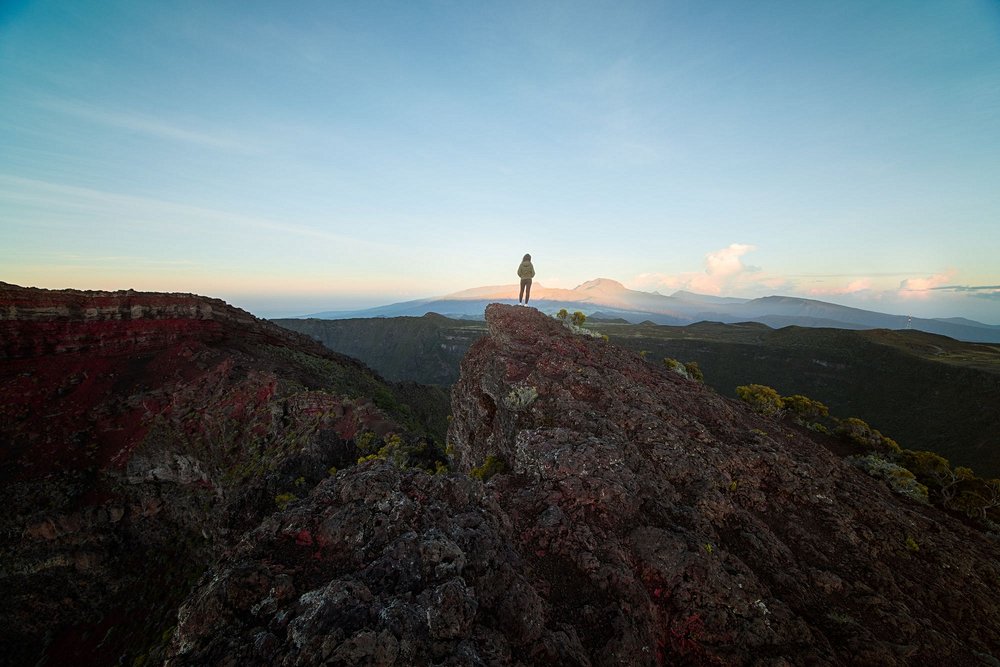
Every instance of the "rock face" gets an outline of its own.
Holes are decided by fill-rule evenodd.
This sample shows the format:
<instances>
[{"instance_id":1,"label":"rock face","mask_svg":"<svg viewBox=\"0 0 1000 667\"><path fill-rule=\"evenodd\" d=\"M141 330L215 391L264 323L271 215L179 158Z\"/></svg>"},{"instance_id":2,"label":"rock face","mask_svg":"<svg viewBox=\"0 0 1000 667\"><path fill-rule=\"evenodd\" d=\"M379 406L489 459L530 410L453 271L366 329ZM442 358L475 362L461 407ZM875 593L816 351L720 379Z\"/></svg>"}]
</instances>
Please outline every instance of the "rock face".
<instances>
[{"instance_id":1,"label":"rock face","mask_svg":"<svg viewBox=\"0 0 1000 667\"><path fill-rule=\"evenodd\" d=\"M306 493L336 466L355 463L359 434L421 437L419 420L397 403L394 390L357 361L328 351L312 341L215 300L191 295L36 290L0 283L0 502L6 510L0 518L0 645L9 664L131 664L137 659L156 664L176 622L176 611L198 577L221 550L277 509L278 503Z\"/></svg>"},{"instance_id":2,"label":"rock face","mask_svg":"<svg viewBox=\"0 0 1000 667\"><path fill-rule=\"evenodd\" d=\"M995 542L936 510L902 499L799 432L753 414L741 405L603 341L578 336L533 309L491 305L486 312L491 335L472 346L453 394L453 419L449 437L456 466L467 473L491 460L509 467L485 483L461 474L430 475L375 461L338 472L299 502L265 520L224 555L183 605L168 664L507 665L807 664L832 665L990 664L1000 652L1000 609L994 592L1000 583Z\"/></svg>"},{"instance_id":3,"label":"rock face","mask_svg":"<svg viewBox=\"0 0 1000 667\"><path fill-rule=\"evenodd\" d=\"M601 664L740 664L786 660L794 664L977 664L988 655L1000 656L1000 604L995 593L1000 581L996 542L940 513L898 497L801 434L755 414L696 383L613 346L569 334L555 322L528 309L493 305L486 311L491 335L470 349L454 392L451 443L464 470L492 456L506 461L513 474L493 478L491 490L515 529L517 549L532 570L547 579L549 614L574 624L592 662Z\"/></svg>"}]
</instances>

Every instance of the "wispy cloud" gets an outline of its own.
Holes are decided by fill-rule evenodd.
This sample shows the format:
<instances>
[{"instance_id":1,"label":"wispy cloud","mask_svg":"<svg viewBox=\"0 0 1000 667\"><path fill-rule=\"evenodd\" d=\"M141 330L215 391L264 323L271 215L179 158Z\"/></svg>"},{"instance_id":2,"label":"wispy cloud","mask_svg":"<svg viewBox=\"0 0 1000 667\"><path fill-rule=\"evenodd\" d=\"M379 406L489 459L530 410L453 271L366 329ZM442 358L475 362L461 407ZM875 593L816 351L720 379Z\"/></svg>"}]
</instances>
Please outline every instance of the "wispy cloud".
<instances>
[{"instance_id":1,"label":"wispy cloud","mask_svg":"<svg viewBox=\"0 0 1000 667\"><path fill-rule=\"evenodd\" d=\"M197 145L204 147L246 154L253 154L261 151L254 142L233 135L230 130L193 128L167 121L157 116L134 111L112 110L77 100L44 97L34 100L35 105L43 109L67 115L116 129L139 133L165 140Z\"/></svg>"},{"instance_id":2,"label":"wispy cloud","mask_svg":"<svg viewBox=\"0 0 1000 667\"><path fill-rule=\"evenodd\" d=\"M107 213L109 218L127 221L129 217L153 220L161 226L186 227L223 224L235 228L251 228L294 235L314 240L333 242L344 248L384 249L392 244L368 241L301 224L246 215L152 198L135 196L8 175L0 173L0 201L7 197L24 202L34 202L51 208L60 206L77 210L84 209L94 213ZM11 187L9 191L3 190L5 186Z\"/></svg>"},{"instance_id":3,"label":"wispy cloud","mask_svg":"<svg viewBox=\"0 0 1000 667\"><path fill-rule=\"evenodd\" d=\"M857 294L872 290L872 279L868 277L862 277L851 281L846 285L837 287L819 288L812 288L808 290L809 294L815 296L829 296L838 295Z\"/></svg>"},{"instance_id":4,"label":"wispy cloud","mask_svg":"<svg viewBox=\"0 0 1000 667\"><path fill-rule=\"evenodd\" d=\"M946 285L930 288L929 291L937 293L951 293L960 294L977 298L1000 301L1000 285L971 286L967 285Z\"/></svg>"}]
</instances>

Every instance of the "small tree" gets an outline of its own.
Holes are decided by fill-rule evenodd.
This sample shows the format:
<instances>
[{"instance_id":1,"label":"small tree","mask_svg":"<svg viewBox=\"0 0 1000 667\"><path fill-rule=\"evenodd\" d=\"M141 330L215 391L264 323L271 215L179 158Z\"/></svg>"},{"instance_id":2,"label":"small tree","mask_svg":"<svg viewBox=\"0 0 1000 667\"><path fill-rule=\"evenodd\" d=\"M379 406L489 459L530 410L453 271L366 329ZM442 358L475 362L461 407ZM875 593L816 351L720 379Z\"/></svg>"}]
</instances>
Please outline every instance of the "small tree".
<instances>
[{"instance_id":1,"label":"small tree","mask_svg":"<svg viewBox=\"0 0 1000 667\"><path fill-rule=\"evenodd\" d=\"M571 320L572 324L579 327L583 325L586 320L585 314L580 311L575 311L572 315Z\"/></svg>"},{"instance_id":2,"label":"small tree","mask_svg":"<svg viewBox=\"0 0 1000 667\"><path fill-rule=\"evenodd\" d=\"M557 318L564 322L566 321L569 316L567 309L563 308L558 311L556 315Z\"/></svg>"}]
</instances>

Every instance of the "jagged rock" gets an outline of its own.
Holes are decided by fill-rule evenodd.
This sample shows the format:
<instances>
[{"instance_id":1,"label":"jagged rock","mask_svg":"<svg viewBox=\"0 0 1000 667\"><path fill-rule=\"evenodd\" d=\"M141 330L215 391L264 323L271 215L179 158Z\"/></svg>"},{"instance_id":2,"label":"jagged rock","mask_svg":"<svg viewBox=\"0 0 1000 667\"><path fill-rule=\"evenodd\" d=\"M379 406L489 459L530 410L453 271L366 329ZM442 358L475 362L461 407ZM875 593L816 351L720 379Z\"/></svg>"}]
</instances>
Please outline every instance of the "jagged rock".
<instances>
[{"instance_id":1,"label":"jagged rock","mask_svg":"<svg viewBox=\"0 0 1000 667\"><path fill-rule=\"evenodd\" d=\"M0 609L0 644L11 647L3 659L15 664L131 664L136 658L155 664L176 620L176 611L198 576L227 545L276 509L276 496L304 495L335 466L353 464L358 455L354 440L361 433L418 436L388 385L361 364L217 300L183 294L30 290L0 282L0 456L0 577L5 603Z\"/></svg>"},{"instance_id":2,"label":"jagged rock","mask_svg":"<svg viewBox=\"0 0 1000 667\"><path fill-rule=\"evenodd\" d=\"M533 663L533 656L544 655L572 664L589 664L574 632L553 621L538 585L512 546L516 541L506 517L479 481L460 475L432 475L416 470L400 471L387 462L372 462L343 471L318 486L306 500L266 520L240 542L218 568L205 576L196 594L182 607L168 665L237 664L309 665L327 662L345 665L492 664Z\"/></svg>"},{"instance_id":3,"label":"jagged rock","mask_svg":"<svg viewBox=\"0 0 1000 667\"><path fill-rule=\"evenodd\" d=\"M785 660L795 664L979 664L982 655L1000 655L1000 604L993 592L1000 583L996 542L939 512L898 497L799 432L762 417L696 383L606 343L574 335L536 310L492 304L486 312L490 335L473 346L463 363L461 379L454 389L450 442L459 465L467 472L491 456L505 461L513 473L495 477L488 486L513 525L517 548L531 570L545 577L553 617L576 627L589 657L597 664L744 664ZM538 396L525 405L509 398L529 392Z\"/></svg>"},{"instance_id":4,"label":"jagged rock","mask_svg":"<svg viewBox=\"0 0 1000 667\"><path fill-rule=\"evenodd\" d=\"M813 441L689 380L606 343L578 336L531 309L492 305L486 312L491 334L471 349L454 392L450 440L456 463L468 473L492 456L510 467L484 485L470 477L398 470L383 462L341 471L298 504L266 520L219 563L182 610L170 664L459 664L463 665L848 664L978 664L997 653L1000 627L993 589L1000 581L994 543L931 508L902 499ZM920 543L918 552L907 547L907 537Z\"/></svg>"}]
</instances>

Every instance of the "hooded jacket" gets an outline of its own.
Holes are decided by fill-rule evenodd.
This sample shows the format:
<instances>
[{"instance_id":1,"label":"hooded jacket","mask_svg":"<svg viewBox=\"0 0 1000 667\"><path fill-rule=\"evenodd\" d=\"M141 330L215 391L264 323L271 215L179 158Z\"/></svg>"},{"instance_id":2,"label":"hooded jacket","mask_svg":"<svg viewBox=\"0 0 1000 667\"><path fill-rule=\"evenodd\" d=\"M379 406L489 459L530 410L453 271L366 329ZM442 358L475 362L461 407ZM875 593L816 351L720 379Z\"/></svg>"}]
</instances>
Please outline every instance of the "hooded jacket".
<instances>
[{"instance_id":1,"label":"hooded jacket","mask_svg":"<svg viewBox=\"0 0 1000 667\"><path fill-rule=\"evenodd\" d=\"M522 279L530 279L534 277L535 273L533 266L530 260L525 260L520 263L517 270L517 275Z\"/></svg>"}]
</instances>

